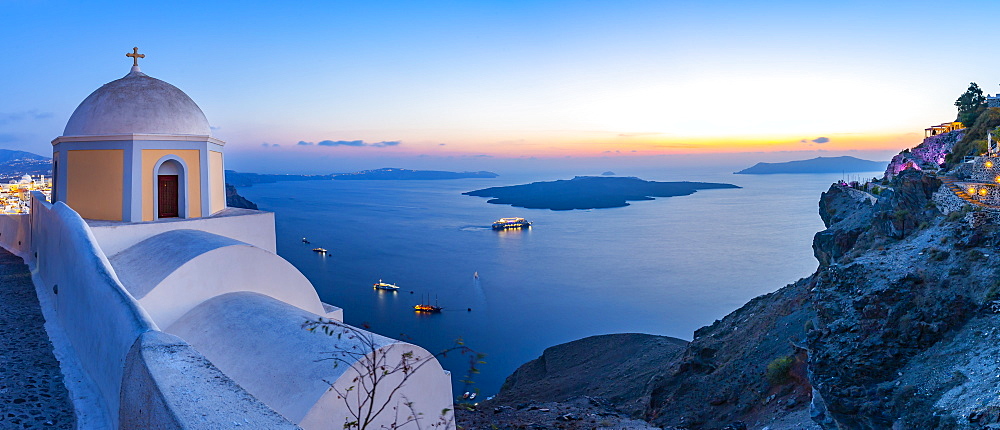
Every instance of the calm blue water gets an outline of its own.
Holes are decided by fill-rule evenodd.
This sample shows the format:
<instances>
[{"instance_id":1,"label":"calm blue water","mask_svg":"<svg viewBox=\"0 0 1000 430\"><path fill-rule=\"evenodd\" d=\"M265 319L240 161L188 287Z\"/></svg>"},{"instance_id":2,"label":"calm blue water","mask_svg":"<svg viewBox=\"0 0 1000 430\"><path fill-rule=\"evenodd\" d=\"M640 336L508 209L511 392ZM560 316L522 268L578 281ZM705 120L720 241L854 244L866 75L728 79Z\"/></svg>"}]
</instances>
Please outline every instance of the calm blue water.
<instances>
[{"instance_id":1,"label":"calm blue water","mask_svg":"<svg viewBox=\"0 0 1000 430\"><path fill-rule=\"evenodd\" d=\"M508 374L552 345L596 334L638 332L690 339L694 330L724 316L755 296L772 291L809 274L817 267L811 248L812 235L824 227L817 213L818 195L843 175L733 175L729 172L703 173L655 171L641 173L642 179L724 182L739 185L743 189L705 190L692 195L636 202L625 208L573 211L529 210L485 203L487 199L460 195L468 190L571 177L567 175L502 176L498 178L443 181L314 181L256 185L239 191L263 210L275 211L279 253L310 278L324 301L344 308L346 322L356 325L368 323L373 331L392 337L402 337L433 351L444 350L460 338L469 346L489 355L475 382L484 395L494 394ZM529 231L493 232L489 226L494 219L521 215L535 223ZM457 393L467 389L459 382L468 366L466 357L450 356L441 361L453 372ZM423 296L435 297L446 310L440 315L418 315L411 309ZM385 293L370 288L379 279L399 284L401 292ZM318 245L331 251L325 258L310 251ZM311 239L312 245L301 244L302 236Z\"/></svg>"}]
</instances>

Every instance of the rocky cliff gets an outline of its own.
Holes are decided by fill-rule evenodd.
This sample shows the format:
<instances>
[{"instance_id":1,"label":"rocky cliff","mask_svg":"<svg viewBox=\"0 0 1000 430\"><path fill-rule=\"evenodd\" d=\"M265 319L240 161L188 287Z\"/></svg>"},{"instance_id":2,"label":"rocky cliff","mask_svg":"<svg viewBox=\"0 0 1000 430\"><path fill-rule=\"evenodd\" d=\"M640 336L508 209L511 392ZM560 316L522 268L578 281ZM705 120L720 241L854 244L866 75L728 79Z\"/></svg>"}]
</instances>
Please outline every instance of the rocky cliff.
<instances>
[{"instance_id":1,"label":"rocky cliff","mask_svg":"<svg viewBox=\"0 0 1000 430\"><path fill-rule=\"evenodd\" d=\"M227 183L225 186L226 188L226 203L228 207L251 209L257 210L258 206L241 195L238 192L235 186Z\"/></svg>"},{"instance_id":2,"label":"rocky cliff","mask_svg":"<svg viewBox=\"0 0 1000 430\"><path fill-rule=\"evenodd\" d=\"M662 371L662 364L672 362L682 354L688 342L671 337L642 334L612 334L590 337L547 348L540 357L523 365L507 378L495 400L500 404L518 404L528 400L561 402L582 395L602 398L617 406L621 410L638 417L645 411L647 393L644 386Z\"/></svg>"},{"instance_id":3,"label":"rocky cliff","mask_svg":"<svg viewBox=\"0 0 1000 430\"><path fill-rule=\"evenodd\" d=\"M818 425L825 429L1000 429L1000 228L985 211L958 203L935 174L908 168L880 185L878 196L837 183L821 196L818 210L827 228L814 237L814 252L821 265L814 274L767 295L758 297L714 324L696 331L693 339L678 355L662 354L650 379L637 378L615 403L658 426L695 429L782 428L776 423L788 417L811 415L812 422L800 422L791 429ZM513 384L497 397L511 402L519 396L517 387L538 363L517 370ZM578 387L575 392L587 395L589 387Z\"/></svg>"}]
</instances>

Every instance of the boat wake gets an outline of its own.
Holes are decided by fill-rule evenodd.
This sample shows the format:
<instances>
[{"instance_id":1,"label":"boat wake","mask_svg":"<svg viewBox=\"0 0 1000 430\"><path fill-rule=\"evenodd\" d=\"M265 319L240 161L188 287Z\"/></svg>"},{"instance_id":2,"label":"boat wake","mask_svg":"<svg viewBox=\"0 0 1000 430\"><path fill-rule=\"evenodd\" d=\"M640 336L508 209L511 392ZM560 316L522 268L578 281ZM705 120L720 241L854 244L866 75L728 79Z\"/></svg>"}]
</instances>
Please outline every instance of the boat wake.
<instances>
[{"instance_id":1,"label":"boat wake","mask_svg":"<svg viewBox=\"0 0 1000 430\"><path fill-rule=\"evenodd\" d=\"M468 226L463 226L458 229L461 231L486 231L491 230L493 229L489 226L467 225Z\"/></svg>"}]
</instances>

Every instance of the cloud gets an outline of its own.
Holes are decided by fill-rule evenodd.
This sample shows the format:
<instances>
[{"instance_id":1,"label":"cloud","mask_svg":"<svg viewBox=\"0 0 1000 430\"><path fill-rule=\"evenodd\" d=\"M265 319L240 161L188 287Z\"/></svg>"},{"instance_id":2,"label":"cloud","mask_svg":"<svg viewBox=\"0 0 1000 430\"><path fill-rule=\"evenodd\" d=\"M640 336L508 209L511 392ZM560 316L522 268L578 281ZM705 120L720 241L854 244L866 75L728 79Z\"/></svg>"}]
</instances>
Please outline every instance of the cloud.
<instances>
[{"instance_id":1,"label":"cloud","mask_svg":"<svg viewBox=\"0 0 1000 430\"><path fill-rule=\"evenodd\" d=\"M277 144L273 144L266 142L264 142L260 144L263 147L278 147L281 145Z\"/></svg>"},{"instance_id":2,"label":"cloud","mask_svg":"<svg viewBox=\"0 0 1000 430\"><path fill-rule=\"evenodd\" d=\"M402 141L393 141L367 142L360 140L347 141L343 140L334 141L332 140L324 140L314 143L315 142L300 141L296 144L305 146L314 145L332 147L340 146L355 147L391 147L400 145Z\"/></svg>"},{"instance_id":3,"label":"cloud","mask_svg":"<svg viewBox=\"0 0 1000 430\"><path fill-rule=\"evenodd\" d=\"M446 146L446 144L444 143L439 143L438 146Z\"/></svg>"},{"instance_id":4,"label":"cloud","mask_svg":"<svg viewBox=\"0 0 1000 430\"><path fill-rule=\"evenodd\" d=\"M799 143L805 144L808 146L815 146L812 144L817 144L821 145L830 142L831 139L827 137L820 137L813 139L801 139Z\"/></svg>"},{"instance_id":5,"label":"cloud","mask_svg":"<svg viewBox=\"0 0 1000 430\"><path fill-rule=\"evenodd\" d=\"M322 146L347 146L356 147L365 146L364 142L360 140L348 141L340 141L324 140L317 143L317 145Z\"/></svg>"},{"instance_id":6,"label":"cloud","mask_svg":"<svg viewBox=\"0 0 1000 430\"><path fill-rule=\"evenodd\" d=\"M32 119L36 120L52 118L54 114L50 112L40 112L37 110L26 111L7 113L0 113L0 126L8 123L21 121L27 119Z\"/></svg>"},{"instance_id":7,"label":"cloud","mask_svg":"<svg viewBox=\"0 0 1000 430\"><path fill-rule=\"evenodd\" d=\"M220 127L214 126L210 126L210 129L214 131L216 130L220 130L222 128Z\"/></svg>"}]
</instances>

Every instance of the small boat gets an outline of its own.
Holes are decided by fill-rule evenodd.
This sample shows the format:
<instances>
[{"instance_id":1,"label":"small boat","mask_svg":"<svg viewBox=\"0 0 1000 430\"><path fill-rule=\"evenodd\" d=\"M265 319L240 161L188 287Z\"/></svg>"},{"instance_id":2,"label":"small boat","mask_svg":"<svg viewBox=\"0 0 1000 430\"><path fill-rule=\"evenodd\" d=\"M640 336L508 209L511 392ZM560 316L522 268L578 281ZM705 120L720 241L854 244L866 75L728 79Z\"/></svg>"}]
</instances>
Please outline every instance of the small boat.
<instances>
[{"instance_id":1,"label":"small boat","mask_svg":"<svg viewBox=\"0 0 1000 430\"><path fill-rule=\"evenodd\" d=\"M465 392L462 397L464 399L468 399L470 395L470 392Z\"/></svg>"},{"instance_id":2,"label":"small boat","mask_svg":"<svg viewBox=\"0 0 1000 430\"><path fill-rule=\"evenodd\" d=\"M503 230L510 229L529 228L532 223L524 218L518 217L514 217L512 218L502 218L496 221L492 225L493 230Z\"/></svg>"},{"instance_id":3,"label":"small boat","mask_svg":"<svg viewBox=\"0 0 1000 430\"><path fill-rule=\"evenodd\" d=\"M434 305L424 304L419 304L414 306L415 312L437 313L441 312L443 308Z\"/></svg>"},{"instance_id":4,"label":"small boat","mask_svg":"<svg viewBox=\"0 0 1000 430\"><path fill-rule=\"evenodd\" d=\"M444 309L436 304L438 303L435 301L435 305L427 304L422 303L414 306L415 312L434 313L439 313Z\"/></svg>"},{"instance_id":5,"label":"small boat","mask_svg":"<svg viewBox=\"0 0 1000 430\"><path fill-rule=\"evenodd\" d=\"M312 251L316 252L323 255L326 255L328 251L324 248L314 248Z\"/></svg>"},{"instance_id":6,"label":"small boat","mask_svg":"<svg viewBox=\"0 0 1000 430\"><path fill-rule=\"evenodd\" d=\"M373 286L374 289L390 291L396 291L400 288L397 285L388 283L384 283L380 278L379 282L375 283Z\"/></svg>"},{"instance_id":7,"label":"small boat","mask_svg":"<svg viewBox=\"0 0 1000 430\"><path fill-rule=\"evenodd\" d=\"M478 393L473 392L472 394L471 392L468 398L470 400L474 400L476 398L477 394Z\"/></svg>"},{"instance_id":8,"label":"small boat","mask_svg":"<svg viewBox=\"0 0 1000 430\"><path fill-rule=\"evenodd\" d=\"M474 279L479 279L479 275L477 270L474 274Z\"/></svg>"},{"instance_id":9,"label":"small boat","mask_svg":"<svg viewBox=\"0 0 1000 430\"><path fill-rule=\"evenodd\" d=\"M304 237L302 239L302 243L308 244L312 243Z\"/></svg>"}]
</instances>

